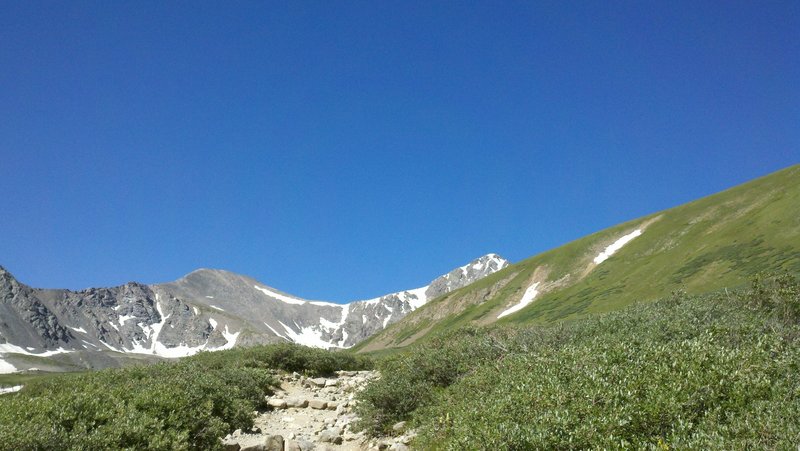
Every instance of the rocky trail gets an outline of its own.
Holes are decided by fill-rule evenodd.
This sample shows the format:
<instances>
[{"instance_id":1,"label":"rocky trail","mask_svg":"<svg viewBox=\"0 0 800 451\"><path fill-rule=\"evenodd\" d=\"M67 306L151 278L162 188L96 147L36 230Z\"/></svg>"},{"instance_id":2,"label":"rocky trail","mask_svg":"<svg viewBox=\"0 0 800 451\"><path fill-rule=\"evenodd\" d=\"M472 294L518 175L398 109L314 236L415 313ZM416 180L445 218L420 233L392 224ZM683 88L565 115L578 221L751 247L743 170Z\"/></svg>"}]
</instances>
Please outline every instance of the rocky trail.
<instances>
[{"instance_id":1,"label":"rocky trail","mask_svg":"<svg viewBox=\"0 0 800 451\"><path fill-rule=\"evenodd\" d=\"M379 440L366 437L363 432L352 431L352 424L357 418L353 411L356 393L364 388L371 381L379 377L378 373L373 371L339 371L334 378L307 378L296 373L282 376L280 389L266 400L272 409L257 414L253 431L245 432L238 430L222 440L225 451L288 451L327 450L333 451L374 450L409 450L408 444L414 436L413 431L405 431L404 423L395 424L396 436Z\"/></svg>"}]
</instances>

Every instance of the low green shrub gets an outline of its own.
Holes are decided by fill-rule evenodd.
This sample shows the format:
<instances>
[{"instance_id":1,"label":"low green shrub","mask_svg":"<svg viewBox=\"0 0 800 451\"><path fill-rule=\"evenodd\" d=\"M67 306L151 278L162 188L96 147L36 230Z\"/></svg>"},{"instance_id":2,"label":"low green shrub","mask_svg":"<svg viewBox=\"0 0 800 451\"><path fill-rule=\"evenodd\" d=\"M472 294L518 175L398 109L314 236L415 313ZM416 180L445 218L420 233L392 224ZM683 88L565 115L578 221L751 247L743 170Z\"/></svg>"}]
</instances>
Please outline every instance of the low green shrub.
<instances>
[{"instance_id":1,"label":"low green shrub","mask_svg":"<svg viewBox=\"0 0 800 451\"><path fill-rule=\"evenodd\" d=\"M77 374L30 382L20 392L0 397L0 450L40 449L216 449L220 447L219 438L239 428L247 430L253 426L253 410L263 406L265 397L279 383L272 375L273 370L302 371L311 374L326 374L338 369L363 369L371 366L371 361L342 352L333 352L281 344L199 354L177 362Z\"/></svg>"},{"instance_id":2,"label":"low green shrub","mask_svg":"<svg viewBox=\"0 0 800 451\"><path fill-rule=\"evenodd\" d=\"M598 317L558 325L499 330L470 329L443 336L390 359L381 366L382 377L359 396L358 409L370 434L382 433L395 421L410 420L421 432L415 445L421 449L615 449L624 448L733 449L794 449L800 441L800 316L795 314L800 284L790 276L757 279L750 290L698 296L676 293L669 298Z\"/></svg>"}]
</instances>

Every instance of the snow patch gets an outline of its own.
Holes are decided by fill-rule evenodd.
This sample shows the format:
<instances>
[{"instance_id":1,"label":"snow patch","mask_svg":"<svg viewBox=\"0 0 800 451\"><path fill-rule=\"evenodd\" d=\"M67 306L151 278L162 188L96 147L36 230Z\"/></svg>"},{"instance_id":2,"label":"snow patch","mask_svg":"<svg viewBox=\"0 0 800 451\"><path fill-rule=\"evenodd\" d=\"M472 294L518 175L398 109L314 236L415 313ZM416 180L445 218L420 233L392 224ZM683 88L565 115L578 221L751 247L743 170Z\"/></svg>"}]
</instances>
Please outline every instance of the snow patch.
<instances>
[{"instance_id":1,"label":"snow patch","mask_svg":"<svg viewBox=\"0 0 800 451\"><path fill-rule=\"evenodd\" d=\"M520 310L526 306L531 303L538 294L537 288L540 282L536 282L527 288L521 299L519 303L515 305L504 311L497 316L498 319L502 317L516 312Z\"/></svg>"},{"instance_id":2,"label":"snow patch","mask_svg":"<svg viewBox=\"0 0 800 451\"><path fill-rule=\"evenodd\" d=\"M343 325L346 319L347 315L349 311L349 304L339 305L337 307L341 308L341 314L339 322L333 322L321 317L319 321L321 327L328 329L328 332L332 332Z\"/></svg>"},{"instance_id":3,"label":"snow patch","mask_svg":"<svg viewBox=\"0 0 800 451\"><path fill-rule=\"evenodd\" d=\"M258 285L254 285L255 289L260 291L267 296L281 301L285 303L299 305L305 304L306 301L291 297L283 295L266 288L260 287Z\"/></svg>"},{"instance_id":4,"label":"snow patch","mask_svg":"<svg viewBox=\"0 0 800 451\"><path fill-rule=\"evenodd\" d=\"M215 297L211 296L206 295L205 297L209 299L215 299L213 298Z\"/></svg>"},{"instance_id":5,"label":"snow patch","mask_svg":"<svg viewBox=\"0 0 800 451\"><path fill-rule=\"evenodd\" d=\"M286 339L286 337L285 337L279 333L273 328L268 324L265 322L264 321L265 326L269 328L276 336Z\"/></svg>"},{"instance_id":6,"label":"snow patch","mask_svg":"<svg viewBox=\"0 0 800 451\"><path fill-rule=\"evenodd\" d=\"M406 296L406 299L410 305L413 311L418 308L425 304L428 300L426 294L425 294L429 286L425 286L411 290L409 290L405 293L412 295L410 296Z\"/></svg>"},{"instance_id":7,"label":"snow patch","mask_svg":"<svg viewBox=\"0 0 800 451\"><path fill-rule=\"evenodd\" d=\"M130 315L120 315L118 318L118 323L120 326L124 326L124 323L129 320L136 319L137 319L136 316Z\"/></svg>"},{"instance_id":8,"label":"snow patch","mask_svg":"<svg viewBox=\"0 0 800 451\"><path fill-rule=\"evenodd\" d=\"M0 388L0 395L10 393L16 392L22 389L24 387L21 385L17 385L19 386L15 386L7 388ZM2 371L0 371L1 375Z\"/></svg>"},{"instance_id":9,"label":"snow patch","mask_svg":"<svg viewBox=\"0 0 800 451\"><path fill-rule=\"evenodd\" d=\"M68 353L75 352L72 350L67 350L60 347L56 350L46 351L39 353L31 352L19 346L9 343L0 344L0 353L12 353L28 355L33 356L43 357L47 357L58 354L64 353Z\"/></svg>"},{"instance_id":10,"label":"snow patch","mask_svg":"<svg viewBox=\"0 0 800 451\"><path fill-rule=\"evenodd\" d=\"M199 309L197 307L193 306L192 308L194 312L195 315L199 315L200 313Z\"/></svg>"},{"instance_id":11,"label":"snow patch","mask_svg":"<svg viewBox=\"0 0 800 451\"><path fill-rule=\"evenodd\" d=\"M208 321L210 325L211 323L212 328L215 329L217 328L217 324L218 324L216 320L212 318L209 318Z\"/></svg>"},{"instance_id":12,"label":"snow patch","mask_svg":"<svg viewBox=\"0 0 800 451\"><path fill-rule=\"evenodd\" d=\"M225 310L217 306L213 305L210 305L208 306L217 310L222 311L224 312Z\"/></svg>"},{"instance_id":13,"label":"snow patch","mask_svg":"<svg viewBox=\"0 0 800 451\"><path fill-rule=\"evenodd\" d=\"M74 331L77 332L86 334L88 332L85 329L81 328L75 328L67 326L68 327Z\"/></svg>"},{"instance_id":14,"label":"snow patch","mask_svg":"<svg viewBox=\"0 0 800 451\"><path fill-rule=\"evenodd\" d=\"M594 258L594 264L600 264L606 260L626 244L635 238L641 235L643 230L638 229L620 238L616 241L610 245L603 251Z\"/></svg>"},{"instance_id":15,"label":"snow patch","mask_svg":"<svg viewBox=\"0 0 800 451\"><path fill-rule=\"evenodd\" d=\"M292 341L299 344L311 347L322 348L339 347L336 345L322 340L320 332L315 330L311 327L300 328L300 332L295 331L279 321L279 322L284 328L286 332L286 336Z\"/></svg>"},{"instance_id":16,"label":"snow patch","mask_svg":"<svg viewBox=\"0 0 800 451\"><path fill-rule=\"evenodd\" d=\"M226 324L225 331L222 333L227 342L226 344L218 348L214 348L214 350L220 350L229 349L233 348L241 332L230 333Z\"/></svg>"},{"instance_id":17,"label":"snow patch","mask_svg":"<svg viewBox=\"0 0 800 451\"><path fill-rule=\"evenodd\" d=\"M108 348L113 351L122 353L127 352L122 349L119 349L114 347L102 340L99 342Z\"/></svg>"},{"instance_id":18,"label":"snow patch","mask_svg":"<svg viewBox=\"0 0 800 451\"><path fill-rule=\"evenodd\" d=\"M8 374L17 372L17 368L13 365L1 359L0 360L0 374Z\"/></svg>"}]
</instances>

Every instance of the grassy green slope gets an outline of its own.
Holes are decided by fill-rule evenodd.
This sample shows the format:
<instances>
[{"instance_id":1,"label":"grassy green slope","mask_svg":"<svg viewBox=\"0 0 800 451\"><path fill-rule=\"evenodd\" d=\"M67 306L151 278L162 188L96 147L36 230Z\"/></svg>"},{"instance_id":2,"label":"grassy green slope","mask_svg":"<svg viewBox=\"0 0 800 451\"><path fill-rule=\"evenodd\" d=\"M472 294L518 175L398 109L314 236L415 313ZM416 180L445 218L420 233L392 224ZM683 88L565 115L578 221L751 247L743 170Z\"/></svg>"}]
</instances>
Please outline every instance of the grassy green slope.
<instances>
[{"instance_id":1,"label":"grassy green slope","mask_svg":"<svg viewBox=\"0 0 800 451\"><path fill-rule=\"evenodd\" d=\"M680 288L694 294L743 284L754 274L762 271L800 273L800 164L700 200L618 225L525 260L489 277L433 301L358 346L356 350L371 351L406 345L432 333L471 323L550 323L619 309L636 301L658 298ZM605 262L595 266L592 259L607 246L635 229L643 229L642 235L632 240ZM518 302L526 288L534 282L540 282L541 292L530 306L497 321L498 314Z\"/></svg>"}]
</instances>

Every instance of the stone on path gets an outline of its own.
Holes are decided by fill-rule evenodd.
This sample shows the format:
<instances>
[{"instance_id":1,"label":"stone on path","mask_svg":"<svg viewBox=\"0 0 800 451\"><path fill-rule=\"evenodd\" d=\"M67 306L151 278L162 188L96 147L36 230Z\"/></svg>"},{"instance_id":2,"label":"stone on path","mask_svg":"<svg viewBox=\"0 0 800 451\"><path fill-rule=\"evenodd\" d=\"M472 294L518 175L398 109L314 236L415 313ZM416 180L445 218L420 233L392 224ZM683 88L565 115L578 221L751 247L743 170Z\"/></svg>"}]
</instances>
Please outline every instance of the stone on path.
<instances>
[{"instance_id":1,"label":"stone on path","mask_svg":"<svg viewBox=\"0 0 800 451\"><path fill-rule=\"evenodd\" d=\"M308 406L314 409L321 410L326 409L327 405L327 401L316 399L308 401Z\"/></svg>"},{"instance_id":2,"label":"stone on path","mask_svg":"<svg viewBox=\"0 0 800 451\"><path fill-rule=\"evenodd\" d=\"M278 435L272 435L266 437L265 442L265 451L284 451L284 440L282 436Z\"/></svg>"}]
</instances>

